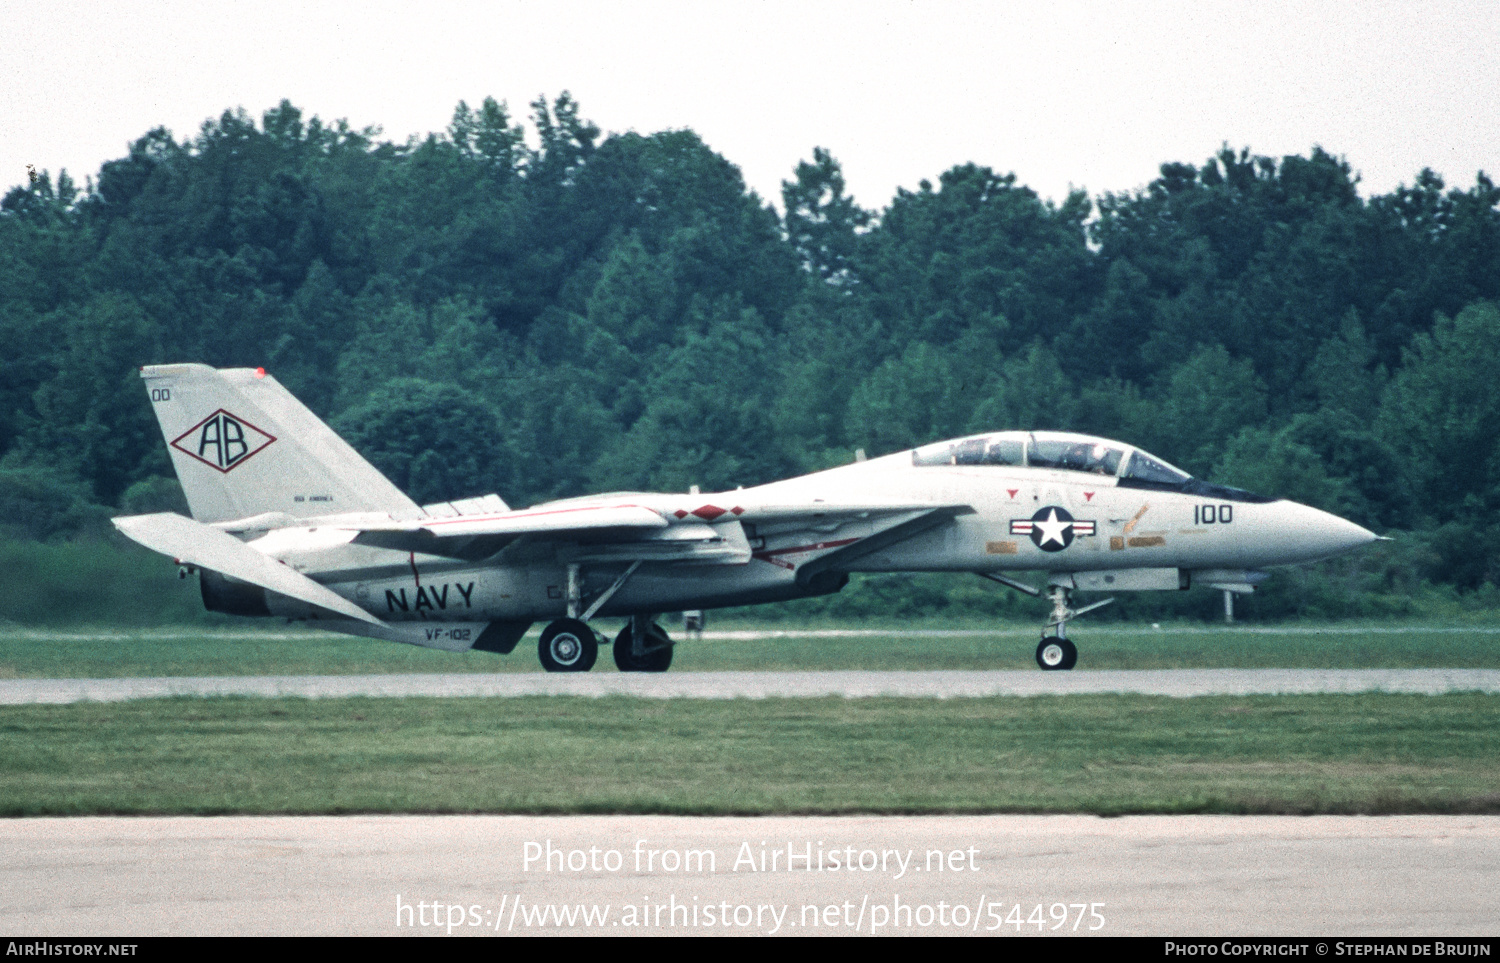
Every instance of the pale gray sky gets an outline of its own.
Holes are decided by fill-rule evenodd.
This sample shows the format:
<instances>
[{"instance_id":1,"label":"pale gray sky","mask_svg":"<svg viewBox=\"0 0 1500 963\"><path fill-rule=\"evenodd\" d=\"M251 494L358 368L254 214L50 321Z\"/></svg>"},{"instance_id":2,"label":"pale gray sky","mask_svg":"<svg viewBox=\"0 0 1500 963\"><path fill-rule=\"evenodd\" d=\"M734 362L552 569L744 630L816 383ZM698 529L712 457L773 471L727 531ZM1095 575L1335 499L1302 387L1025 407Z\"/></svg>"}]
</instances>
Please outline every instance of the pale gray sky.
<instances>
[{"instance_id":1,"label":"pale gray sky","mask_svg":"<svg viewBox=\"0 0 1500 963\"><path fill-rule=\"evenodd\" d=\"M84 179L154 125L191 137L205 119L241 105L255 118L285 97L311 115L382 127L390 140L445 129L457 101L497 97L522 116L536 95L571 90L587 117L607 131L691 128L742 170L751 188L779 203L779 184L815 146L826 146L843 163L850 189L865 207L883 208L895 192L968 160L1010 172L1045 196L1061 199L1072 185L1096 194L1142 187L1169 159L1199 163L1225 143L1264 154L1307 153L1315 143L1348 159L1370 194L1387 192L1430 165L1455 186L1472 186L1476 171L1500 169L1500 6L1492 2L988 2L638 2L348 3L259 1L251 3L0 2L7 35L0 58L0 190L24 180L26 164Z\"/></svg>"}]
</instances>

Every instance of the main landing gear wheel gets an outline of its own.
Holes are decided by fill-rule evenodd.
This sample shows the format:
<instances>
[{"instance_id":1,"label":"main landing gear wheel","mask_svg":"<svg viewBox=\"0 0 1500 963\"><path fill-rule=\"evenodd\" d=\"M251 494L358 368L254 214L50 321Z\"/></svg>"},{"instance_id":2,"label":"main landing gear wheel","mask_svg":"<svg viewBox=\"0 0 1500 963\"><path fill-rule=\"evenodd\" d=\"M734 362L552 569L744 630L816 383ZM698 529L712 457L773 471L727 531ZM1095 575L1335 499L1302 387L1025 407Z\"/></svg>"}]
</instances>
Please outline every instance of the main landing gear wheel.
<instances>
[{"instance_id":1,"label":"main landing gear wheel","mask_svg":"<svg viewBox=\"0 0 1500 963\"><path fill-rule=\"evenodd\" d=\"M1050 671L1071 670L1075 666L1077 659L1077 649L1069 639L1058 637L1043 637L1036 651L1036 660L1041 669Z\"/></svg>"},{"instance_id":2,"label":"main landing gear wheel","mask_svg":"<svg viewBox=\"0 0 1500 963\"><path fill-rule=\"evenodd\" d=\"M614 661L620 672L664 672L671 666L674 647L665 631L652 622L647 630L643 653L635 654L631 622L627 623L615 640L613 646Z\"/></svg>"},{"instance_id":3,"label":"main landing gear wheel","mask_svg":"<svg viewBox=\"0 0 1500 963\"><path fill-rule=\"evenodd\" d=\"M539 658L547 672L588 672L597 661L598 637L588 625L580 620L566 618L551 622L543 632L539 644Z\"/></svg>"}]
</instances>

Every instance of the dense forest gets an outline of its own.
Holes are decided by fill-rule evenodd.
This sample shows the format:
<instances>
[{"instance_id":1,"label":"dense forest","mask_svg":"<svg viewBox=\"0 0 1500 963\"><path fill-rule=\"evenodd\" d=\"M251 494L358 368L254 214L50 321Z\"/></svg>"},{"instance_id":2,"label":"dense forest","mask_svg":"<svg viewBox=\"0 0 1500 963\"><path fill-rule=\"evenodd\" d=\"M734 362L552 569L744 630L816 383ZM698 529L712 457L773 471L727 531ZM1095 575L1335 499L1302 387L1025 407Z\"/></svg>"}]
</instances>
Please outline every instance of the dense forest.
<instances>
[{"instance_id":1,"label":"dense forest","mask_svg":"<svg viewBox=\"0 0 1500 963\"><path fill-rule=\"evenodd\" d=\"M1164 162L1158 178L1140 190L1047 201L1009 175L969 162L897 194L883 210L863 210L847 195L839 162L822 148L787 174L779 212L691 130L604 135L567 94L530 104L530 134L502 103L459 104L447 131L399 144L280 104L260 120L228 111L186 141L153 129L80 185L65 172L13 187L0 203L0 514L12 542L98 539L107 515L176 505L180 497L136 369L141 364L199 360L217 366L265 366L419 502L497 491L515 506L591 491L745 486L967 432L1021 427L1077 430L1134 442L1204 478L1308 502L1399 538L1358 565L1365 590L1395 593L1435 584L1453 596L1494 596L1500 557L1500 192L1485 175L1454 189L1426 169L1391 194L1362 197L1348 161L1319 149L1277 159L1224 147L1200 163Z\"/></svg>"}]
</instances>

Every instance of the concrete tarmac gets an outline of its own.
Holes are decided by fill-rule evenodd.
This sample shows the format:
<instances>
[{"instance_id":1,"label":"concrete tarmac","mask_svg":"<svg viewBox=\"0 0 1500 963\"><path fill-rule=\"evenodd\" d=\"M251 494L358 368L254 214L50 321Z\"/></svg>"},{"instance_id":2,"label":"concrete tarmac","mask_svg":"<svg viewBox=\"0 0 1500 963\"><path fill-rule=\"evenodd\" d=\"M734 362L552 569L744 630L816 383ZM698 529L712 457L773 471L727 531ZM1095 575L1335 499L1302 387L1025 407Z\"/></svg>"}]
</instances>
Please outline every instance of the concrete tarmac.
<instances>
[{"instance_id":1,"label":"concrete tarmac","mask_svg":"<svg viewBox=\"0 0 1500 963\"><path fill-rule=\"evenodd\" d=\"M817 935L922 934L1076 937L1091 934L1169 936L1493 936L1500 927L1500 817L1124 817L1053 816L704 818L657 816L361 816L357 817L90 818L12 820L0 823L0 931L31 936L708 934Z\"/></svg>"}]
</instances>

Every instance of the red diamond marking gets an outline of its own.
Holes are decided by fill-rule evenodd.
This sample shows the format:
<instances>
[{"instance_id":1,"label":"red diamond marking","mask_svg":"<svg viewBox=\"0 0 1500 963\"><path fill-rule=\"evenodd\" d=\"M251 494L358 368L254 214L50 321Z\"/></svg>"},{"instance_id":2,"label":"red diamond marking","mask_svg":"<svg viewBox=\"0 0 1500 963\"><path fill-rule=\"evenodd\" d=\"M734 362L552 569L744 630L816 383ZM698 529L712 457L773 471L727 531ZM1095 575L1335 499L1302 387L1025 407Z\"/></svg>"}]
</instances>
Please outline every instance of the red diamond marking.
<instances>
[{"instance_id":1,"label":"red diamond marking","mask_svg":"<svg viewBox=\"0 0 1500 963\"><path fill-rule=\"evenodd\" d=\"M711 505L706 505L694 511L693 514L707 521L711 521L716 518L725 513L724 509Z\"/></svg>"},{"instance_id":2,"label":"red diamond marking","mask_svg":"<svg viewBox=\"0 0 1500 963\"><path fill-rule=\"evenodd\" d=\"M676 518L680 519L684 518L688 515L687 511L679 509L673 513Z\"/></svg>"},{"instance_id":3,"label":"red diamond marking","mask_svg":"<svg viewBox=\"0 0 1500 963\"><path fill-rule=\"evenodd\" d=\"M730 510L733 515L738 516L742 514L746 510L739 506L736 506Z\"/></svg>"}]
</instances>

